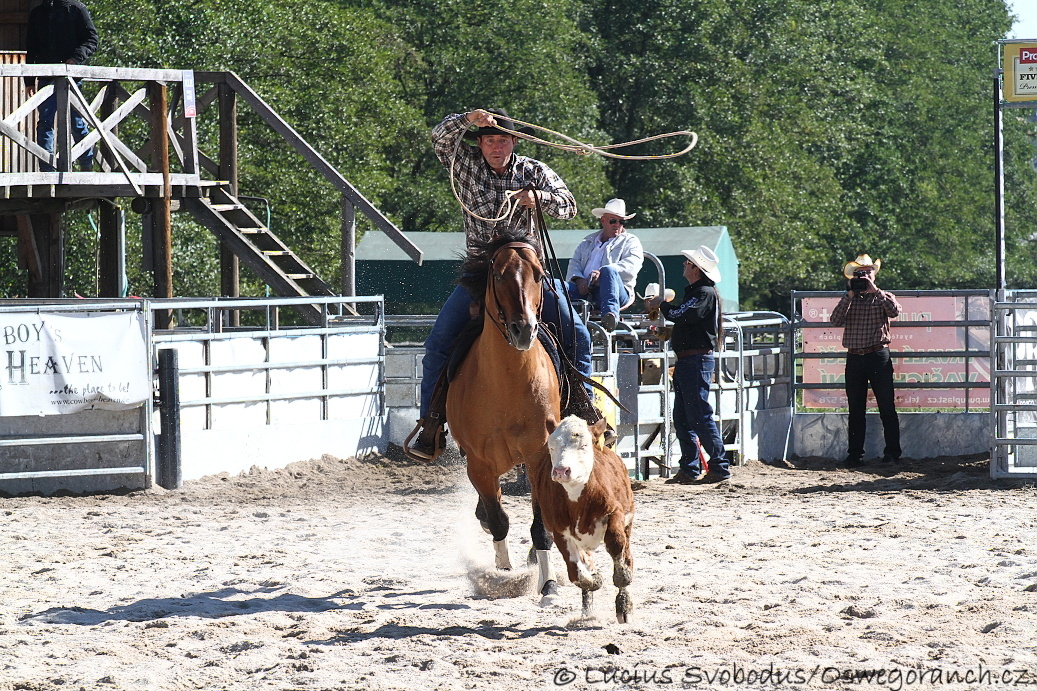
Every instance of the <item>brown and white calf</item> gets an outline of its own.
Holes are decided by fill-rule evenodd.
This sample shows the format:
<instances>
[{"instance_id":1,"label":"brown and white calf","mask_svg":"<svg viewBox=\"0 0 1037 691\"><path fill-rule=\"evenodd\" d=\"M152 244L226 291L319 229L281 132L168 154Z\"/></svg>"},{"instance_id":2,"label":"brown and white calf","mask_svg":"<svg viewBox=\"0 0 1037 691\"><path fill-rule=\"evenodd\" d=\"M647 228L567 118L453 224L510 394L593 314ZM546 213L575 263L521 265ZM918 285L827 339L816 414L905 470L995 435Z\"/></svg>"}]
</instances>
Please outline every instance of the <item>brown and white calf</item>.
<instances>
[{"instance_id":1,"label":"brown and white calf","mask_svg":"<svg viewBox=\"0 0 1037 691\"><path fill-rule=\"evenodd\" d=\"M603 419L593 426L575 416L569 416L561 422L547 440L552 464L542 464L532 479L545 526L552 534L556 545L566 561L569 579L583 590L583 614L589 614L594 592L602 586L602 579L594 570L592 553L603 541L614 563L613 582L619 590L616 600L616 615L620 624L628 621L633 606L626 589L632 581L633 562L630 550L630 538L635 508L629 475L622 459L602 442L607 424Z\"/></svg>"}]
</instances>

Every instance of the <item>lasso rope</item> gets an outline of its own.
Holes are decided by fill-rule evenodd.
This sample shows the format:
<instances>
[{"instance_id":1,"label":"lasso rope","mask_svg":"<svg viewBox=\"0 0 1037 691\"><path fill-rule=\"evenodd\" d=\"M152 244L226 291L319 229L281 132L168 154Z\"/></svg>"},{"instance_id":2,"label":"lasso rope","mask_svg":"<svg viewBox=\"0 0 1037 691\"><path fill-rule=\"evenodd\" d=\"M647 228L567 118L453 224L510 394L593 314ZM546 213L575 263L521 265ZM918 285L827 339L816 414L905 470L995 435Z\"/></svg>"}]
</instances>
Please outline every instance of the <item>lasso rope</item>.
<instances>
[{"instance_id":1,"label":"lasso rope","mask_svg":"<svg viewBox=\"0 0 1037 691\"><path fill-rule=\"evenodd\" d=\"M528 134L505 128L498 124L494 126L503 132L532 142L582 155L594 153L606 157L627 160L661 160L679 157L691 151L697 145L697 133L690 131L676 131L622 143L600 146L589 145L559 132L514 118L509 118L515 123L534 128L553 135L572 143L571 145L559 144ZM465 138L465 132L459 136L452 156L449 174L452 192L463 210L471 216L487 223L495 223L511 218L519 207L518 202L515 197L525 190L505 191L505 198L495 218L484 218L467 207L461 199L456 188L454 171L457 154ZM628 155L609 153L609 149L616 149L675 136L689 136L691 141L683 150L673 153L657 155Z\"/></svg>"},{"instance_id":2,"label":"lasso rope","mask_svg":"<svg viewBox=\"0 0 1037 691\"><path fill-rule=\"evenodd\" d=\"M594 153L606 157L628 160L660 160L678 157L691 151L697 145L697 133L690 131L676 131L622 143L600 146L589 145L556 131L534 124L511 118L512 122L538 129L556 136L572 143L572 146L553 143L535 136L507 129L497 124L497 128L514 136L548 146L585 155L590 153ZM609 153L609 149L616 149L675 136L689 136L691 141L683 150L669 154L653 155L628 155Z\"/></svg>"}]
</instances>

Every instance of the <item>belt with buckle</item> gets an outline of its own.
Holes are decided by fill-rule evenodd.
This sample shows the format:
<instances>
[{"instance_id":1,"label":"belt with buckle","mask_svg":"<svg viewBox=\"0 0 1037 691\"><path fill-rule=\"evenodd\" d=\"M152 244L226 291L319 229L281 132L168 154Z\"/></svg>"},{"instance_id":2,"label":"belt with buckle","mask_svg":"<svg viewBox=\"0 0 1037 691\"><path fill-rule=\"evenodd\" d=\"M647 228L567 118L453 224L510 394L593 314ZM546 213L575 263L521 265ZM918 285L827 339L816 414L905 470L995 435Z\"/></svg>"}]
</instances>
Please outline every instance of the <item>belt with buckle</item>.
<instances>
[{"instance_id":1,"label":"belt with buckle","mask_svg":"<svg viewBox=\"0 0 1037 691\"><path fill-rule=\"evenodd\" d=\"M712 348L702 348L698 349L689 349L675 352L677 359L679 359L692 356L708 354L712 352Z\"/></svg>"},{"instance_id":2,"label":"belt with buckle","mask_svg":"<svg viewBox=\"0 0 1037 691\"><path fill-rule=\"evenodd\" d=\"M854 355L864 355L872 353L877 352L887 347L887 344L881 344L867 348L858 349L850 348L847 349L848 353Z\"/></svg>"}]
</instances>

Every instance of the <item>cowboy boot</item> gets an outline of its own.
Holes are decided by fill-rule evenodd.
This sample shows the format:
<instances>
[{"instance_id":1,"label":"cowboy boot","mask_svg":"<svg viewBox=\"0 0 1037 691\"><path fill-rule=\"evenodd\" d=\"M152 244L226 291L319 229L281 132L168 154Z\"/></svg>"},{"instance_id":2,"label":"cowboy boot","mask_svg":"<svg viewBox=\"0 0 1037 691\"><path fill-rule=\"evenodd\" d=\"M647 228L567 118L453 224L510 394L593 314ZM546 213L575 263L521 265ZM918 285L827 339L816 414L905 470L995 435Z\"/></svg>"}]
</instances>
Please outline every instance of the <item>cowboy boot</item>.
<instances>
[{"instance_id":1,"label":"cowboy boot","mask_svg":"<svg viewBox=\"0 0 1037 691\"><path fill-rule=\"evenodd\" d=\"M405 441L404 450L405 455L414 460L427 461L433 461L445 450L445 433L444 426L446 422L445 408L448 386L447 379L444 373L438 380L430 401L428 414L419 420L417 426L411 433ZM411 440L418 432L412 445Z\"/></svg>"}]
</instances>

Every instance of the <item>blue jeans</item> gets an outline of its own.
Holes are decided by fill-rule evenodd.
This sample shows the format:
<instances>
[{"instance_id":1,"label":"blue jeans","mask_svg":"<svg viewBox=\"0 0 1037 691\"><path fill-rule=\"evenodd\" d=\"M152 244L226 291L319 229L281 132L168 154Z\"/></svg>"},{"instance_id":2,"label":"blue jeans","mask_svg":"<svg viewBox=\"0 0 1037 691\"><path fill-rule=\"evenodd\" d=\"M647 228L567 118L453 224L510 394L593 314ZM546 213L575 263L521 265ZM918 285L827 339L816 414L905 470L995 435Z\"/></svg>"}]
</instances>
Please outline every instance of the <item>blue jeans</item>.
<instances>
[{"instance_id":1,"label":"blue jeans","mask_svg":"<svg viewBox=\"0 0 1037 691\"><path fill-rule=\"evenodd\" d=\"M884 433L884 455L900 459L901 453L899 420L895 405L894 372L888 347L878 351L863 355L847 354L845 373L845 386L848 403L848 442L847 457L858 460L863 459L865 443L867 396L869 384L875 396Z\"/></svg>"},{"instance_id":2,"label":"blue jeans","mask_svg":"<svg viewBox=\"0 0 1037 691\"><path fill-rule=\"evenodd\" d=\"M37 133L37 143L47 151L53 153L55 146L55 116L57 108L57 95L53 94L39 106ZM89 133L84 117L72 107L71 119L71 128L74 141L78 142ZM79 160L80 164L84 167L92 167L93 151L91 147ZM40 171L49 172L54 170L50 165L41 162ZM41 83L41 87L46 85Z\"/></svg>"},{"instance_id":3,"label":"blue jeans","mask_svg":"<svg viewBox=\"0 0 1037 691\"><path fill-rule=\"evenodd\" d=\"M426 418L434 388L441 372L448 362L456 338L470 320L469 305L472 301L467 289L457 285L444 304L424 344L425 350L420 400L420 417ZM580 372L589 377L591 373L591 340L589 332L579 315L567 307L564 296L560 299L546 289L543 294L542 319L546 322L556 322L561 314L561 336L566 354ZM558 295L562 297L562 281L554 280ZM575 342L573 342L573 327L575 327ZM562 301L562 310L558 307Z\"/></svg>"},{"instance_id":4,"label":"blue jeans","mask_svg":"<svg viewBox=\"0 0 1037 691\"><path fill-rule=\"evenodd\" d=\"M681 451L680 469L688 474L695 475L702 471L698 454L698 442L710 457L709 464L709 474L724 477L730 476L729 463L725 455L723 441L713 417L714 412L710 402L710 387L714 377L715 359L710 353L679 358L674 368L673 381L674 396L673 411L673 423Z\"/></svg>"},{"instance_id":5,"label":"blue jeans","mask_svg":"<svg viewBox=\"0 0 1037 691\"><path fill-rule=\"evenodd\" d=\"M570 297L574 300L588 300L597 305L601 314L613 313L619 317L621 307L626 304L630 297L617 270L609 265L600 269L597 283L589 287L589 293L585 296L580 294L577 286L571 282L566 283Z\"/></svg>"}]
</instances>

